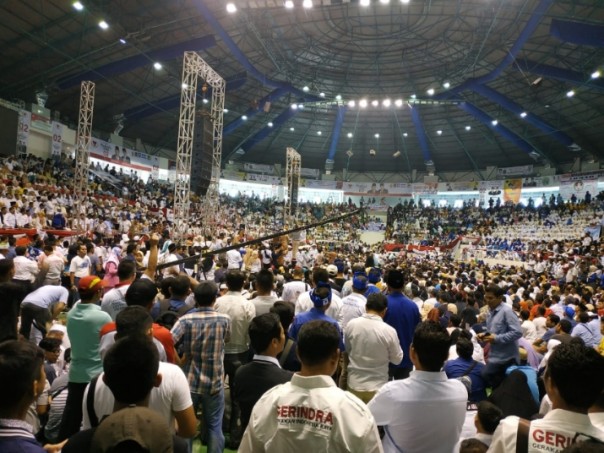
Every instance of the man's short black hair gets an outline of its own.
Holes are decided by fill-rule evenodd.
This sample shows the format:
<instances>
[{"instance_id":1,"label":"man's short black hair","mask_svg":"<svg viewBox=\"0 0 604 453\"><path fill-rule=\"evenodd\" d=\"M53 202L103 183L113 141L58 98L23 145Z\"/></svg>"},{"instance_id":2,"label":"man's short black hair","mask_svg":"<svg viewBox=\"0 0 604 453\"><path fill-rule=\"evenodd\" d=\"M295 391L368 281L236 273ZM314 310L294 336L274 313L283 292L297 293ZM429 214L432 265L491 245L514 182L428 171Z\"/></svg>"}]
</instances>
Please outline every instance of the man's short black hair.
<instances>
[{"instance_id":1,"label":"man's short black hair","mask_svg":"<svg viewBox=\"0 0 604 453\"><path fill-rule=\"evenodd\" d=\"M560 329L565 333L570 334L570 333L572 330L572 323L567 319L561 319L559 322Z\"/></svg>"},{"instance_id":2,"label":"man's short black hair","mask_svg":"<svg viewBox=\"0 0 604 453\"><path fill-rule=\"evenodd\" d=\"M459 337L456 344L456 349L458 356L466 360L472 359L473 351L473 345L471 341L465 338Z\"/></svg>"},{"instance_id":3,"label":"man's short black hair","mask_svg":"<svg viewBox=\"0 0 604 453\"><path fill-rule=\"evenodd\" d=\"M18 256L24 256L27 250L28 249L24 246L17 246L15 249L15 254Z\"/></svg>"},{"instance_id":4,"label":"man's short black hair","mask_svg":"<svg viewBox=\"0 0 604 453\"><path fill-rule=\"evenodd\" d=\"M119 263L117 270L117 275L120 281L128 280L133 277L136 273L136 265L134 261L130 260L124 260Z\"/></svg>"},{"instance_id":5,"label":"man's short black hair","mask_svg":"<svg viewBox=\"0 0 604 453\"><path fill-rule=\"evenodd\" d=\"M425 321L418 324L415 330L412 345L422 366L428 371L436 372L440 370L448 356L450 344L450 337L446 329L436 322L432 321Z\"/></svg>"},{"instance_id":6,"label":"man's short black hair","mask_svg":"<svg viewBox=\"0 0 604 453\"><path fill-rule=\"evenodd\" d=\"M274 286L274 274L270 271L266 269L262 269L257 273L255 277L255 281L256 289L263 292L267 292L272 290Z\"/></svg>"},{"instance_id":7,"label":"man's short black hair","mask_svg":"<svg viewBox=\"0 0 604 453\"><path fill-rule=\"evenodd\" d=\"M340 342L340 335L337 328L331 322L316 320L305 323L301 328L298 336L297 347L298 356L302 364L309 366L313 366L321 364L329 360L338 349Z\"/></svg>"},{"instance_id":8,"label":"man's short black hair","mask_svg":"<svg viewBox=\"0 0 604 453\"><path fill-rule=\"evenodd\" d=\"M226 284L230 292L231 291L238 292L242 290L245 280L244 274L240 271L235 269L230 269L226 274Z\"/></svg>"},{"instance_id":9,"label":"man's short black hair","mask_svg":"<svg viewBox=\"0 0 604 453\"><path fill-rule=\"evenodd\" d=\"M136 335L123 338L117 341L106 353L103 364L105 376L104 381L113 393L116 401L126 404L136 404L143 400L149 393L153 387L159 368L159 354L157 348L150 338L142 335Z\"/></svg>"},{"instance_id":10,"label":"man's short black hair","mask_svg":"<svg viewBox=\"0 0 604 453\"><path fill-rule=\"evenodd\" d=\"M212 305L215 301L217 296L218 291L218 287L214 282L210 281L202 281L195 287L194 292L194 296L197 306L202 307L208 307Z\"/></svg>"},{"instance_id":11,"label":"man's short black hair","mask_svg":"<svg viewBox=\"0 0 604 453\"><path fill-rule=\"evenodd\" d=\"M49 352L53 352L59 350L61 345L62 345L62 340L58 338L48 337L46 337L39 341L39 347L45 351Z\"/></svg>"},{"instance_id":12,"label":"man's short black hair","mask_svg":"<svg viewBox=\"0 0 604 453\"><path fill-rule=\"evenodd\" d=\"M554 350L548 361L545 376L553 381L561 397L567 405L587 410L597 399L604 388L604 357L593 349L576 342L559 344Z\"/></svg>"},{"instance_id":13,"label":"man's short black hair","mask_svg":"<svg viewBox=\"0 0 604 453\"><path fill-rule=\"evenodd\" d=\"M170 285L171 295L173 297L183 297L187 296L191 287L191 282L188 276L182 275L177 275L172 281Z\"/></svg>"},{"instance_id":14,"label":"man's short black hair","mask_svg":"<svg viewBox=\"0 0 604 453\"><path fill-rule=\"evenodd\" d=\"M138 305L144 307L148 307L154 303L158 293L157 288L153 282L146 278L140 278L142 279L135 280L129 287L126 292L125 299L128 306Z\"/></svg>"},{"instance_id":15,"label":"man's short black hair","mask_svg":"<svg viewBox=\"0 0 604 453\"><path fill-rule=\"evenodd\" d=\"M123 338L127 336L136 335L144 336L152 325L153 319L147 310L141 306L128 306L119 312L116 317L116 339Z\"/></svg>"},{"instance_id":16,"label":"man's short black hair","mask_svg":"<svg viewBox=\"0 0 604 453\"><path fill-rule=\"evenodd\" d=\"M284 331L288 331L289 327L292 322L295 315L295 306L292 302L284 301L276 301L273 305L269 310L270 313L274 313L278 316L283 327Z\"/></svg>"},{"instance_id":17,"label":"man's short black hair","mask_svg":"<svg viewBox=\"0 0 604 453\"><path fill-rule=\"evenodd\" d=\"M23 397L28 396L34 399L32 382L41 378L41 371L44 360L44 351L29 341L10 340L0 343L0 388L2 388L3 395L0 399L0 407L3 411L12 408L21 401Z\"/></svg>"},{"instance_id":18,"label":"man's short black hair","mask_svg":"<svg viewBox=\"0 0 604 453\"><path fill-rule=\"evenodd\" d=\"M319 267L315 267L312 272L312 280L315 285L319 282L329 282L329 275L326 269Z\"/></svg>"},{"instance_id":19,"label":"man's short black hair","mask_svg":"<svg viewBox=\"0 0 604 453\"><path fill-rule=\"evenodd\" d=\"M497 297L501 297L503 296L505 292L503 288L502 289L499 285L492 283L486 286L485 293L490 293L496 296Z\"/></svg>"},{"instance_id":20,"label":"man's short black hair","mask_svg":"<svg viewBox=\"0 0 604 453\"><path fill-rule=\"evenodd\" d=\"M0 279L6 279L14 268L14 262L12 258L8 258L10 259L4 259L0 260Z\"/></svg>"},{"instance_id":21,"label":"man's short black hair","mask_svg":"<svg viewBox=\"0 0 604 453\"><path fill-rule=\"evenodd\" d=\"M367 297L366 308L367 310L371 310L379 313L386 309L388 305L387 297L381 293L372 293Z\"/></svg>"},{"instance_id":22,"label":"man's short black hair","mask_svg":"<svg viewBox=\"0 0 604 453\"><path fill-rule=\"evenodd\" d=\"M252 319L248 329L251 345L254 350L257 354L262 354L269 346L273 339L280 339L282 327L279 317L273 313L265 313Z\"/></svg>"},{"instance_id":23,"label":"man's short black hair","mask_svg":"<svg viewBox=\"0 0 604 453\"><path fill-rule=\"evenodd\" d=\"M559 324L560 322L560 318L558 315L551 313L548 317L551 322L555 325Z\"/></svg>"},{"instance_id":24,"label":"man's short black hair","mask_svg":"<svg viewBox=\"0 0 604 453\"><path fill-rule=\"evenodd\" d=\"M499 424L500 420L504 418L504 414L500 408L494 404L487 400L483 400L477 404L477 415L481 425L488 434L493 434Z\"/></svg>"},{"instance_id":25,"label":"man's short black hair","mask_svg":"<svg viewBox=\"0 0 604 453\"><path fill-rule=\"evenodd\" d=\"M488 446L479 440L475 438L469 438L464 440L460 443L459 452L462 453L486 453L488 450Z\"/></svg>"}]
</instances>

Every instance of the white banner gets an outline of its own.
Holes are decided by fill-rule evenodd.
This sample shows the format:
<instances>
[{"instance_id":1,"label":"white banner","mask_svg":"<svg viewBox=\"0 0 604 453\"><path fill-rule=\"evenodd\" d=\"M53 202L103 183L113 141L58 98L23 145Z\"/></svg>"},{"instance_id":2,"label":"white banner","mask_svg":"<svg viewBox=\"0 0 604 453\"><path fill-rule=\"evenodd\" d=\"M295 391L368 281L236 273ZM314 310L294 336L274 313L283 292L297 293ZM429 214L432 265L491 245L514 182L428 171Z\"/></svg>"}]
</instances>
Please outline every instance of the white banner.
<instances>
[{"instance_id":1,"label":"white banner","mask_svg":"<svg viewBox=\"0 0 604 453\"><path fill-rule=\"evenodd\" d=\"M17 138L17 143L20 148L23 148L23 151L26 151L31 125L31 112L24 110L19 110L19 118Z\"/></svg>"},{"instance_id":2,"label":"white banner","mask_svg":"<svg viewBox=\"0 0 604 453\"><path fill-rule=\"evenodd\" d=\"M320 173L320 169L303 168L303 166L300 170L300 175L305 177L318 178L319 178Z\"/></svg>"},{"instance_id":3,"label":"white banner","mask_svg":"<svg viewBox=\"0 0 604 453\"><path fill-rule=\"evenodd\" d=\"M121 147L105 141L92 137L90 148L91 157L103 160L109 162L133 168L134 169L152 172L153 167L159 167L159 160L157 156L152 156L125 147Z\"/></svg>"},{"instance_id":4,"label":"white banner","mask_svg":"<svg viewBox=\"0 0 604 453\"><path fill-rule=\"evenodd\" d=\"M394 197L403 196L411 196L413 189L412 183L387 183L365 182L343 182L343 188L345 195L354 195L361 196L365 195L378 196L390 196Z\"/></svg>"},{"instance_id":5,"label":"white banner","mask_svg":"<svg viewBox=\"0 0 604 453\"><path fill-rule=\"evenodd\" d=\"M593 196L597 194L597 189L598 177L595 175L575 175L567 174L565 175L560 175L560 194L564 201L569 201L574 194L580 201L584 198L587 191Z\"/></svg>"},{"instance_id":6,"label":"white banner","mask_svg":"<svg viewBox=\"0 0 604 453\"><path fill-rule=\"evenodd\" d=\"M61 156L62 146L62 140L63 126L60 122L52 121L52 132L51 151L51 155L59 157Z\"/></svg>"},{"instance_id":7,"label":"white banner","mask_svg":"<svg viewBox=\"0 0 604 453\"><path fill-rule=\"evenodd\" d=\"M158 180L159 178L159 166L153 166L152 169L151 175L154 180Z\"/></svg>"},{"instance_id":8,"label":"white banner","mask_svg":"<svg viewBox=\"0 0 604 453\"><path fill-rule=\"evenodd\" d=\"M273 166L271 165L256 164L250 163L244 163L244 171L248 172L265 173L273 174Z\"/></svg>"},{"instance_id":9,"label":"white banner","mask_svg":"<svg viewBox=\"0 0 604 453\"><path fill-rule=\"evenodd\" d=\"M436 194L438 191L438 183L413 183L413 192L416 194Z\"/></svg>"},{"instance_id":10,"label":"white banner","mask_svg":"<svg viewBox=\"0 0 604 453\"><path fill-rule=\"evenodd\" d=\"M334 190L338 189L342 190L342 183L335 181L309 180L305 180L304 186L308 188L325 189L330 189Z\"/></svg>"},{"instance_id":11,"label":"white banner","mask_svg":"<svg viewBox=\"0 0 604 453\"><path fill-rule=\"evenodd\" d=\"M525 166L503 167L497 169L497 176L515 176L531 174L533 173L533 165L523 165Z\"/></svg>"},{"instance_id":12,"label":"white banner","mask_svg":"<svg viewBox=\"0 0 604 453\"><path fill-rule=\"evenodd\" d=\"M281 178L277 176L267 175L262 175L247 173L246 176L246 180L248 181L259 182L267 183L273 185L282 185Z\"/></svg>"}]
</instances>

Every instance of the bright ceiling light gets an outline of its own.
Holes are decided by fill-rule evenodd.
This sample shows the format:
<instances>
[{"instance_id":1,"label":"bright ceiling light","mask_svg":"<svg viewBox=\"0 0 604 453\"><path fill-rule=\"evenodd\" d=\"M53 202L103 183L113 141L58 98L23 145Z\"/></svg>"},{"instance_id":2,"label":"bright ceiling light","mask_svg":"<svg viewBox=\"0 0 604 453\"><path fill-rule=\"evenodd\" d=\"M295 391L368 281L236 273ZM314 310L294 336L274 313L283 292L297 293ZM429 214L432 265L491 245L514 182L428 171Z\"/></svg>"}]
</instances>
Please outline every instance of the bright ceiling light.
<instances>
[{"instance_id":1,"label":"bright ceiling light","mask_svg":"<svg viewBox=\"0 0 604 453\"><path fill-rule=\"evenodd\" d=\"M377 133L373 136L377 139L381 138L380 137L380 135L381 134Z\"/></svg>"},{"instance_id":2,"label":"bright ceiling light","mask_svg":"<svg viewBox=\"0 0 604 453\"><path fill-rule=\"evenodd\" d=\"M156 70L161 70L162 68L162 67L161 63L157 62L155 62L154 65L153 65Z\"/></svg>"},{"instance_id":3,"label":"bright ceiling light","mask_svg":"<svg viewBox=\"0 0 604 453\"><path fill-rule=\"evenodd\" d=\"M244 121L246 121L248 119L247 115L242 115L241 119Z\"/></svg>"},{"instance_id":4,"label":"bright ceiling light","mask_svg":"<svg viewBox=\"0 0 604 453\"><path fill-rule=\"evenodd\" d=\"M450 84L448 81L443 83L443 87L446 89L449 89L450 88Z\"/></svg>"},{"instance_id":5,"label":"bright ceiling light","mask_svg":"<svg viewBox=\"0 0 604 453\"><path fill-rule=\"evenodd\" d=\"M408 133L404 132L403 135L404 137L408 137Z\"/></svg>"},{"instance_id":6,"label":"bright ceiling light","mask_svg":"<svg viewBox=\"0 0 604 453\"><path fill-rule=\"evenodd\" d=\"M319 93L319 96L322 98L326 97L325 96L325 94L326 93L323 92Z\"/></svg>"},{"instance_id":7,"label":"bright ceiling light","mask_svg":"<svg viewBox=\"0 0 604 453\"><path fill-rule=\"evenodd\" d=\"M104 20L101 20L98 24L99 27L104 30L107 30L109 27L108 23Z\"/></svg>"},{"instance_id":8,"label":"bright ceiling light","mask_svg":"<svg viewBox=\"0 0 604 453\"><path fill-rule=\"evenodd\" d=\"M285 8L288 9L292 9L294 8L294 4L293 0L286 0L284 4Z\"/></svg>"},{"instance_id":9,"label":"bright ceiling light","mask_svg":"<svg viewBox=\"0 0 604 453\"><path fill-rule=\"evenodd\" d=\"M366 7L370 5L370 0L360 0L360 4L361 6L365 6Z\"/></svg>"},{"instance_id":10,"label":"bright ceiling light","mask_svg":"<svg viewBox=\"0 0 604 453\"><path fill-rule=\"evenodd\" d=\"M434 95L435 91L433 88L430 88L425 92L430 96Z\"/></svg>"},{"instance_id":11,"label":"bright ceiling light","mask_svg":"<svg viewBox=\"0 0 604 453\"><path fill-rule=\"evenodd\" d=\"M313 7L313 3L312 0L304 0L303 3L303 7L308 9Z\"/></svg>"},{"instance_id":12,"label":"bright ceiling light","mask_svg":"<svg viewBox=\"0 0 604 453\"><path fill-rule=\"evenodd\" d=\"M383 4L389 4L390 2L390 0L380 0L380 3Z\"/></svg>"},{"instance_id":13,"label":"bright ceiling light","mask_svg":"<svg viewBox=\"0 0 604 453\"><path fill-rule=\"evenodd\" d=\"M495 119L491 121L491 123L493 126L497 126L498 124L498 120Z\"/></svg>"},{"instance_id":14,"label":"bright ceiling light","mask_svg":"<svg viewBox=\"0 0 604 453\"><path fill-rule=\"evenodd\" d=\"M357 103L353 100L351 100L348 102L348 106L351 108L354 108L356 104Z\"/></svg>"},{"instance_id":15,"label":"bright ceiling light","mask_svg":"<svg viewBox=\"0 0 604 453\"><path fill-rule=\"evenodd\" d=\"M348 134L347 132L347 136L348 138L352 138L353 137L353 133L349 132Z\"/></svg>"},{"instance_id":16,"label":"bright ceiling light","mask_svg":"<svg viewBox=\"0 0 604 453\"><path fill-rule=\"evenodd\" d=\"M120 43L125 45L127 42L124 38L120 38L119 41Z\"/></svg>"},{"instance_id":17,"label":"bright ceiling light","mask_svg":"<svg viewBox=\"0 0 604 453\"><path fill-rule=\"evenodd\" d=\"M302 104L298 104L298 109L304 109L304 105Z\"/></svg>"},{"instance_id":18,"label":"bright ceiling light","mask_svg":"<svg viewBox=\"0 0 604 453\"><path fill-rule=\"evenodd\" d=\"M359 101L359 106L362 108L366 108L368 104L367 100L363 99Z\"/></svg>"},{"instance_id":19,"label":"bright ceiling light","mask_svg":"<svg viewBox=\"0 0 604 453\"><path fill-rule=\"evenodd\" d=\"M599 70L594 71L591 75L591 78L594 79L596 79L600 77L601 75L601 71Z\"/></svg>"},{"instance_id":20,"label":"bright ceiling light","mask_svg":"<svg viewBox=\"0 0 604 453\"><path fill-rule=\"evenodd\" d=\"M181 86L182 89L186 89L188 88L188 84L184 83L182 83Z\"/></svg>"},{"instance_id":21,"label":"bright ceiling light","mask_svg":"<svg viewBox=\"0 0 604 453\"><path fill-rule=\"evenodd\" d=\"M291 107L293 110L297 110L298 109L298 105L296 104L292 104Z\"/></svg>"},{"instance_id":22,"label":"bright ceiling light","mask_svg":"<svg viewBox=\"0 0 604 453\"><path fill-rule=\"evenodd\" d=\"M371 102L372 106L376 107L379 106L379 102L378 100L374 100Z\"/></svg>"},{"instance_id":23,"label":"bright ceiling light","mask_svg":"<svg viewBox=\"0 0 604 453\"><path fill-rule=\"evenodd\" d=\"M227 113L230 111L226 108L224 108L223 111L223 113Z\"/></svg>"},{"instance_id":24,"label":"bright ceiling light","mask_svg":"<svg viewBox=\"0 0 604 453\"><path fill-rule=\"evenodd\" d=\"M293 131L291 132L295 131L295 128L294 127L290 127L290 131Z\"/></svg>"},{"instance_id":25,"label":"bright ceiling light","mask_svg":"<svg viewBox=\"0 0 604 453\"><path fill-rule=\"evenodd\" d=\"M337 94L335 98L337 101L341 101L342 100L342 96L338 94L338 96Z\"/></svg>"},{"instance_id":26,"label":"bright ceiling light","mask_svg":"<svg viewBox=\"0 0 604 453\"><path fill-rule=\"evenodd\" d=\"M309 91L309 87L308 86L304 86L303 89L304 92L308 92Z\"/></svg>"},{"instance_id":27,"label":"bright ceiling light","mask_svg":"<svg viewBox=\"0 0 604 453\"><path fill-rule=\"evenodd\" d=\"M440 130L438 130L436 131L437 135L440 135L438 136L442 135L442 132L444 131Z\"/></svg>"},{"instance_id":28,"label":"bright ceiling light","mask_svg":"<svg viewBox=\"0 0 604 453\"><path fill-rule=\"evenodd\" d=\"M469 125L465 126L465 130L468 131L472 130L471 129L471 127L472 126Z\"/></svg>"},{"instance_id":29,"label":"bright ceiling light","mask_svg":"<svg viewBox=\"0 0 604 453\"><path fill-rule=\"evenodd\" d=\"M406 4L407 4L411 1L409 0L401 0L401 3Z\"/></svg>"},{"instance_id":30,"label":"bright ceiling light","mask_svg":"<svg viewBox=\"0 0 604 453\"><path fill-rule=\"evenodd\" d=\"M235 4L231 2L230 2L226 4L226 11L229 13L235 13L237 10L237 8Z\"/></svg>"},{"instance_id":31,"label":"bright ceiling light","mask_svg":"<svg viewBox=\"0 0 604 453\"><path fill-rule=\"evenodd\" d=\"M268 122L267 125L269 127L273 127L273 122Z\"/></svg>"},{"instance_id":32,"label":"bright ceiling light","mask_svg":"<svg viewBox=\"0 0 604 453\"><path fill-rule=\"evenodd\" d=\"M402 99L399 99L395 100L395 103L396 107L402 107L403 103L403 100Z\"/></svg>"},{"instance_id":33,"label":"bright ceiling light","mask_svg":"<svg viewBox=\"0 0 604 453\"><path fill-rule=\"evenodd\" d=\"M317 131L317 135L321 136L322 135L322 131L318 130L320 131Z\"/></svg>"},{"instance_id":34,"label":"bright ceiling light","mask_svg":"<svg viewBox=\"0 0 604 453\"><path fill-rule=\"evenodd\" d=\"M416 94L411 94L410 98L412 99L416 99Z\"/></svg>"},{"instance_id":35,"label":"bright ceiling light","mask_svg":"<svg viewBox=\"0 0 604 453\"><path fill-rule=\"evenodd\" d=\"M77 1L72 4L73 8L77 10L78 11L82 11L84 9L84 5L79 1Z\"/></svg>"},{"instance_id":36,"label":"bright ceiling light","mask_svg":"<svg viewBox=\"0 0 604 453\"><path fill-rule=\"evenodd\" d=\"M386 107L390 107L391 105L391 100L389 99L384 99L382 103L383 106Z\"/></svg>"},{"instance_id":37,"label":"bright ceiling light","mask_svg":"<svg viewBox=\"0 0 604 453\"><path fill-rule=\"evenodd\" d=\"M520 117L523 118L525 118L527 116L527 112L524 111L520 113Z\"/></svg>"},{"instance_id":38,"label":"bright ceiling light","mask_svg":"<svg viewBox=\"0 0 604 453\"><path fill-rule=\"evenodd\" d=\"M575 95L575 91L573 90L571 90L567 92L566 95L566 96L570 98L574 96Z\"/></svg>"},{"instance_id":39,"label":"bright ceiling light","mask_svg":"<svg viewBox=\"0 0 604 453\"><path fill-rule=\"evenodd\" d=\"M201 101L205 104L206 104L210 101L209 100L205 98Z\"/></svg>"}]
</instances>

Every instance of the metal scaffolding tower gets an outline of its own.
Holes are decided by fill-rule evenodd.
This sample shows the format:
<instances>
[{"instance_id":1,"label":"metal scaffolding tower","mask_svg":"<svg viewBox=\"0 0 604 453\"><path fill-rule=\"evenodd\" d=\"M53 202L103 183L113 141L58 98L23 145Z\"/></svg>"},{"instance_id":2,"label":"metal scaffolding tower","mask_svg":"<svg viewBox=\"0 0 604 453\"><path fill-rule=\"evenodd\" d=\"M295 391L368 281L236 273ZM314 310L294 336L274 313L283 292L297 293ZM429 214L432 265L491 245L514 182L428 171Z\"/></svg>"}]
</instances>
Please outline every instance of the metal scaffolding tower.
<instances>
[{"instance_id":1,"label":"metal scaffolding tower","mask_svg":"<svg viewBox=\"0 0 604 453\"><path fill-rule=\"evenodd\" d=\"M74 181L74 210L73 214L74 218L84 211L84 202L87 196L89 163L89 152L92 134L92 125L95 90L95 83L88 81L81 81L80 104L78 126L76 141L76 163Z\"/></svg>"},{"instance_id":2,"label":"metal scaffolding tower","mask_svg":"<svg viewBox=\"0 0 604 453\"><path fill-rule=\"evenodd\" d=\"M288 224L294 226L297 214L298 194L300 183L301 161L301 156L294 148L288 147L286 150L286 170L285 168L286 182L284 204L284 210L283 208L284 217L283 219L284 225Z\"/></svg>"},{"instance_id":3,"label":"metal scaffolding tower","mask_svg":"<svg viewBox=\"0 0 604 453\"><path fill-rule=\"evenodd\" d=\"M188 229L190 204L190 178L196 107L196 101L198 77L211 87L211 98L210 117L213 127L213 144L211 181L206 195L202 203L202 224L205 229L209 228L213 221L215 211L218 207L218 186L219 182L222 150L223 118L225 95L225 80L195 52L188 51L184 53L183 66L181 102L179 121L179 127L177 149L174 212L174 238L179 241L185 237Z\"/></svg>"}]
</instances>

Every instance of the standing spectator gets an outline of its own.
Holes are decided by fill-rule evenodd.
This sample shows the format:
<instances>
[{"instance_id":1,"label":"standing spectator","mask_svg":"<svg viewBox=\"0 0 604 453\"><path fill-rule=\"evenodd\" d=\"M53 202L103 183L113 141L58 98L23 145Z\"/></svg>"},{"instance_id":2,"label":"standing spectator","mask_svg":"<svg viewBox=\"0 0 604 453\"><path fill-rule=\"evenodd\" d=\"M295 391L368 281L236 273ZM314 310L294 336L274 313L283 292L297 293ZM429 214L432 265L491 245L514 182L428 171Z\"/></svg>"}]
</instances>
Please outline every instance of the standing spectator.
<instances>
[{"instance_id":1,"label":"standing spectator","mask_svg":"<svg viewBox=\"0 0 604 453\"><path fill-rule=\"evenodd\" d=\"M365 306L367 302L367 299L364 294L368 286L368 280L366 276L360 274L353 276L352 293L342 299L342 328L345 332L349 322L354 319L364 315L366 310Z\"/></svg>"},{"instance_id":2,"label":"standing spectator","mask_svg":"<svg viewBox=\"0 0 604 453\"><path fill-rule=\"evenodd\" d=\"M118 264L117 275L120 281L114 288L104 294L101 303L101 309L109 314L114 321L118 313L126 307L126 293L130 285L136 279L136 264L131 261L124 261Z\"/></svg>"},{"instance_id":3,"label":"standing spectator","mask_svg":"<svg viewBox=\"0 0 604 453\"><path fill-rule=\"evenodd\" d=\"M397 365L391 364L389 371L390 378L397 379L406 379L413 367L410 356L409 351L415 329L420 322L421 318L417 305L402 293L405 284L402 272L398 270L392 270L387 273L386 281L388 288L388 310L383 320L395 329L404 355L403 360Z\"/></svg>"},{"instance_id":4,"label":"standing spectator","mask_svg":"<svg viewBox=\"0 0 604 453\"><path fill-rule=\"evenodd\" d=\"M274 274L270 271L266 269L262 269L256 274L255 285L255 294L251 301L255 308L255 312L257 316L263 314L268 313L273 304L278 300L276 295L274 293Z\"/></svg>"},{"instance_id":5,"label":"standing spectator","mask_svg":"<svg viewBox=\"0 0 604 453\"><path fill-rule=\"evenodd\" d=\"M256 314L254 305L241 294L245 278L242 272L238 270L229 270L226 276L228 291L225 295L217 299L215 307L217 312L228 316L231 321L231 335L225 346L224 369L227 376L232 393L233 392L235 374L240 366L248 362L250 358L249 336L248 332L250 324ZM236 400L232 398L231 402L230 425L229 429L231 446L235 447L239 442L241 435L238 428L239 416L239 410Z\"/></svg>"},{"instance_id":6,"label":"standing spectator","mask_svg":"<svg viewBox=\"0 0 604 453\"><path fill-rule=\"evenodd\" d=\"M44 355L42 350L30 342L11 340L0 344L0 386L4 394L0 400L0 452L5 453L44 453L45 451L36 441L32 432L32 428L26 421L28 410L32 404L44 391L46 380L44 369Z\"/></svg>"},{"instance_id":7,"label":"standing spectator","mask_svg":"<svg viewBox=\"0 0 604 453\"><path fill-rule=\"evenodd\" d=\"M70 265L69 274L71 289L72 292L77 293L80 279L91 275L91 263L90 259L87 255L87 250L86 245L82 244L78 246L78 247L76 256L72 258Z\"/></svg>"},{"instance_id":8,"label":"standing spectator","mask_svg":"<svg viewBox=\"0 0 604 453\"><path fill-rule=\"evenodd\" d=\"M41 261L40 268L40 273L43 278L43 285L60 285L63 272L65 265L65 261L63 257L57 255L54 251L54 247L48 244L44 246L44 254L40 256L45 258Z\"/></svg>"},{"instance_id":9,"label":"standing spectator","mask_svg":"<svg viewBox=\"0 0 604 453\"><path fill-rule=\"evenodd\" d=\"M391 381L383 386L369 403L368 407L374 416L378 425L383 426L386 433L383 439L384 451L414 453L424 452L437 453L450 453L458 441L466 415L467 391L461 381L453 379L449 380L442 368L449 351L450 339L446 329L438 323L431 321L425 321L417 326L410 349L411 360L415 368L407 379Z\"/></svg>"},{"instance_id":10,"label":"standing spectator","mask_svg":"<svg viewBox=\"0 0 604 453\"><path fill-rule=\"evenodd\" d=\"M380 293L370 294L367 300L365 314L349 322L345 331L345 342L348 359L347 386L349 391L366 403L370 401L378 390L388 381L388 363L399 364L403 358L403 354L396 331L389 325L382 321L387 311L387 297Z\"/></svg>"},{"instance_id":11,"label":"standing spectator","mask_svg":"<svg viewBox=\"0 0 604 453\"><path fill-rule=\"evenodd\" d=\"M519 364L519 354L518 339L523 336L519 319L509 305L503 302L504 291L499 285L489 284L486 289L484 299L489 309L486 324L487 331L479 334L479 340L491 344L486 366L482 371L483 377L489 386L496 388L503 380L508 366Z\"/></svg>"},{"instance_id":12,"label":"standing spectator","mask_svg":"<svg viewBox=\"0 0 604 453\"><path fill-rule=\"evenodd\" d=\"M90 380L102 371L102 363L99 350L100 342L100 331L103 325L111 321L111 317L100 309L98 305L103 292L102 280L94 276L86 276L79 279L78 288L81 299L79 304L75 305L67 315L67 333L72 345L71 362L69 373L68 396L64 414L61 424L59 439L64 440L79 430L82 419L82 402L84 391ZM85 252L85 245L79 249Z\"/></svg>"},{"instance_id":13,"label":"standing spectator","mask_svg":"<svg viewBox=\"0 0 604 453\"><path fill-rule=\"evenodd\" d=\"M252 361L240 367L236 372L234 385L235 391L232 396L237 400L241 410L241 424L244 429L248 424L253 407L265 392L277 385L290 381L293 373L282 369L276 357L283 351L286 338L279 317L273 313L265 313L254 318L250 325L249 332L251 344L255 354Z\"/></svg>"},{"instance_id":14,"label":"standing spectator","mask_svg":"<svg viewBox=\"0 0 604 453\"><path fill-rule=\"evenodd\" d=\"M231 321L229 316L217 312L214 308L218 289L213 282L206 281L199 284L194 291L194 295L197 306L197 310L178 319L172 330L173 339L176 345L180 346L183 352L183 369L187 377L195 412L196 414L201 404L203 423L202 439L207 439L208 453L219 453L223 451L225 442L222 430L222 420L224 412L224 378L225 342L228 342L231 332Z\"/></svg>"},{"instance_id":15,"label":"standing spectator","mask_svg":"<svg viewBox=\"0 0 604 453\"><path fill-rule=\"evenodd\" d=\"M374 453L383 451L374 419L361 401L349 393L337 388L331 377L335 372L339 362L339 353L340 335L335 324L323 321L312 321L303 326L299 334L298 354L302 363L302 372L293 375L291 382L276 386L264 394L254 407L239 450L241 453L282 452L329 452Z\"/></svg>"},{"instance_id":16,"label":"standing spectator","mask_svg":"<svg viewBox=\"0 0 604 453\"><path fill-rule=\"evenodd\" d=\"M227 269L230 270L240 270L243 262L243 259L238 248L226 251L226 256L228 264ZM228 245L233 246L237 245L237 239L233 238Z\"/></svg>"},{"instance_id":17,"label":"standing spectator","mask_svg":"<svg viewBox=\"0 0 604 453\"><path fill-rule=\"evenodd\" d=\"M26 255L27 249L25 246L17 246L15 249L16 256L13 260L15 269L15 273L13 277L13 282L17 283L23 290L23 295L30 293L33 289L33 284L36 279L39 269L35 261L30 260Z\"/></svg>"},{"instance_id":18,"label":"standing spectator","mask_svg":"<svg viewBox=\"0 0 604 453\"><path fill-rule=\"evenodd\" d=\"M304 271L302 267L296 266L292 272L293 280L284 284L283 286L283 290L281 299L287 302L291 302L295 304L298 298L301 294L310 290L310 285L304 281Z\"/></svg>"},{"instance_id":19,"label":"standing spectator","mask_svg":"<svg viewBox=\"0 0 604 453\"><path fill-rule=\"evenodd\" d=\"M593 426L587 413L589 408L594 404L604 388L604 358L595 351L578 342L557 345L551 355L544 375L544 383L547 394L552 404L552 409L541 419L529 421L515 416L509 416L501 421L493 436L489 452L500 453L519 451L524 447L517 442L526 443L525 450L531 453L536 452L548 451L559 453L566 447L582 439L594 438L604 442L604 432Z\"/></svg>"},{"instance_id":20,"label":"standing spectator","mask_svg":"<svg viewBox=\"0 0 604 453\"><path fill-rule=\"evenodd\" d=\"M332 292L330 292L330 303L326 311L326 315L337 321L341 327L342 321L342 303L341 298ZM307 312L312 309L314 304L311 298L311 291L300 294L300 295L295 303L295 314L298 315L302 313ZM314 288L316 288L323 284L329 285L329 277L326 269L317 267L313 269L312 276L312 281Z\"/></svg>"}]
</instances>

